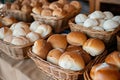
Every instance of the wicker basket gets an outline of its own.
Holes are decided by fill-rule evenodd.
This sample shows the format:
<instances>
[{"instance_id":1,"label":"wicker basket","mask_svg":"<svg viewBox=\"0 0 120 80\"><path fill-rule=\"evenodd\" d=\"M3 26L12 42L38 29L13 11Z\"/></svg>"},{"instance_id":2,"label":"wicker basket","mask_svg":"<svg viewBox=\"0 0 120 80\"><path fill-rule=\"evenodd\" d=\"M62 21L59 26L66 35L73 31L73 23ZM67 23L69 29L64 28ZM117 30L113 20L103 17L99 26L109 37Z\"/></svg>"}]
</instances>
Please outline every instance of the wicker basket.
<instances>
[{"instance_id":1,"label":"wicker basket","mask_svg":"<svg viewBox=\"0 0 120 80\"><path fill-rule=\"evenodd\" d=\"M105 50L104 54L98 56L93 60L89 63L83 75L84 76L84 80L92 80L90 76L90 71L92 67L93 66L99 63L105 62L104 61L108 52L106 51Z\"/></svg>"},{"instance_id":2,"label":"wicker basket","mask_svg":"<svg viewBox=\"0 0 120 80\"><path fill-rule=\"evenodd\" d=\"M112 32L100 31L95 30L81 26L82 25L75 24L74 19L74 18L70 20L69 19L69 24L71 32L72 31L80 31L85 33L89 36L88 37L98 38L102 40L106 43L107 47L116 46L116 35L118 32L119 30L120 32L120 26L113 31Z\"/></svg>"},{"instance_id":3,"label":"wicker basket","mask_svg":"<svg viewBox=\"0 0 120 80\"><path fill-rule=\"evenodd\" d=\"M29 14L31 13L25 13L19 10L13 10L7 9L6 11L6 15L8 15L12 16L18 20L28 22L32 22L33 21L33 17Z\"/></svg>"},{"instance_id":4,"label":"wicker basket","mask_svg":"<svg viewBox=\"0 0 120 80\"><path fill-rule=\"evenodd\" d=\"M68 28L69 28L68 25L68 23L69 19L70 19L79 13L80 13L81 9L82 8L78 9L65 16L64 18L60 18L51 16L42 16L37 14L31 13L32 17L33 15L34 20L37 20L50 25L52 26L55 33L58 33Z\"/></svg>"},{"instance_id":5,"label":"wicker basket","mask_svg":"<svg viewBox=\"0 0 120 80\"><path fill-rule=\"evenodd\" d=\"M17 46L4 41L0 40L0 50L4 52L6 54L14 59L21 60L28 57L27 55L27 51L33 44L34 43L25 44L27 45Z\"/></svg>"},{"instance_id":6,"label":"wicker basket","mask_svg":"<svg viewBox=\"0 0 120 80\"><path fill-rule=\"evenodd\" d=\"M120 51L120 35L117 35L117 50Z\"/></svg>"}]
</instances>

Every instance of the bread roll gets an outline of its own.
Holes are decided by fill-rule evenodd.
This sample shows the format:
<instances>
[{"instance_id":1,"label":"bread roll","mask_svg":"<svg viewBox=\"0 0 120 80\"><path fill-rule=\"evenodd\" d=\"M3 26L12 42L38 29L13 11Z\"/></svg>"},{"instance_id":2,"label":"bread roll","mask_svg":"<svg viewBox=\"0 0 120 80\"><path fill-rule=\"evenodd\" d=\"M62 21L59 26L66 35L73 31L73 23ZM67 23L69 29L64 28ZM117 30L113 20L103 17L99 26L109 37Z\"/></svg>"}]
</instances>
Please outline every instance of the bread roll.
<instances>
[{"instance_id":1,"label":"bread roll","mask_svg":"<svg viewBox=\"0 0 120 80\"><path fill-rule=\"evenodd\" d=\"M106 14L105 15L105 19L109 19L113 18L114 15L109 11L106 11L102 13Z\"/></svg>"},{"instance_id":2,"label":"bread roll","mask_svg":"<svg viewBox=\"0 0 120 80\"><path fill-rule=\"evenodd\" d=\"M61 49L57 49L59 48L50 50L47 56L47 61L48 61L54 64L58 65L58 62L60 57L64 51Z\"/></svg>"},{"instance_id":3,"label":"bread roll","mask_svg":"<svg viewBox=\"0 0 120 80\"><path fill-rule=\"evenodd\" d=\"M33 21L30 26L30 30L34 32L35 32L35 30L43 23L39 21Z\"/></svg>"},{"instance_id":4,"label":"bread roll","mask_svg":"<svg viewBox=\"0 0 120 80\"><path fill-rule=\"evenodd\" d=\"M103 25L106 20L104 19L98 19L99 25L97 25L103 27Z\"/></svg>"},{"instance_id":5,"label":"bread roll","mask_svg":"<svg viewBox=\"0 0 120 80\"><path fill-rule=\"evenodd\" d=\"M120 68L120 52L116 51L115 51L111 53L106 57L105 62L111 64L112 64Z\"/></svg>"},{"instance_id":6,"label":"bread roll","mask_svg":"<svg viewBox=\"0 0 120 80\"><path fill-rule=\"evenodd\" d=\"M3 40L4 41L9 42L7 43L11 43L11 42L13 38L13 36L11 35L7 36L5 36Z\"/></svg>"},{"instance_id":7,"label":"bread roll","mask_svg":"<svg viewBox=\"0 0 120 80\"><path fill-rule=\"evenodd\" d=\"M14 4L11 4L11 8L9 9L14 10L20 10L20 5L16 3L12 3Z\"/></svg>"},{"instance_id":8,"label":"bread roll","mask_svg":"<svg viewBox=\"0 0 120 80\"><path fill-rule=\"evenodd\" d=\"M32 11L32 7L28 5L23 5L21 9L22 12L27 13L31 13Z\"/></svg>"},{"instance_id":9,"label":"bread roll","mask_svg":"<svg viewBox=\"0 0 120 80\"><path fill-rule=\"evenodd\" d=\"M67 38L67 42L72 45L79 46L81 46L86 42L87 38L87 37L84 33L80 32L70 32L69 34L68 32Z\"/></svg>"},{"instance_id":10,"label":"bread roll","mask_svg":"<svg viewBox=\"0 0 120 80\"><path fill-rule=\"evenodd\" d=\"M68 3L68 0L58 0L57 2L63 5Z\"/></svg>"},{"instance_id":11,"label":"bread roll","mask_svg":"<svg viewBox=\"0 0 120 80\"><path fill-rule=\"evenodd\" d=\"M39 34L41 34L39 35L43 38L46 38L51 35L52 31L52 27L50 25L44 24L40 24L42 25L39 25L37 29L34 31Z\"/></svg>"},{"instance_id":12,"label":"bread roll","mask_svg":"<svg viewBox=\"0 0 120 80\"><path fill-rule=\"evenodd\" d=\"M75 23L80 24L78 23L85 22L86 21L88 17L84 14L78 14L75 18Z\"/></svg>"},{"instance_id":13,"label":"bread roll","mask_svg":"<svg viewBox=\"0 0 120 80\"><path fill-rule=\"evenodd\" d=\"M11 42L12 44L17 45L25 45L31 42L25 37L21 36L19 37L13 37L12 41Z\"/></svg>"},{"instance_id":14,"label":"bread roll","mask_svg":"<svg viewBox=\"0 0 120 80\"><path fill-rule=\"evenodd\" d=\"M63 7L63 11L64 9L68 14L74 11L75 9L75 7L74 6L69 4L65 4Z\"/></svg>"},{"instance_id":15,"label":"bread roll","mask_svg":"<svg viewBox=\"0 0 120 80\"><path fill-rule=\"evenodd\" d=\"M82 56L83 59L86 65L91 59L91 56L82 49L82 47L78 46L69 45L66 50L66 51L71 52L76 52L81 56Z\"/></svg>"},{"instance_id":16,"label":"bread roll","mask_svg":"<svg viewBox=\"0 0 120 80\"><path fill-rule=\"evenodd\" d=\"M42 5L43 10L44 9L48 9L50 4L51 3L46 3Z\"/></svg>"},{"instance_id":17,"label":"bread roll","mask_svg":"<svg viewBox=\"0 0 120 80\"><path fill-rule=\"evenodd\" d=\"M4 39L6 37L12 35L12 31L7 27L4 27L0 28L0 39Z\"/></svg>"},{"instance_id":18,"label":"bread roll","mask_svg":"<svg viewBox=\"0 0 120 80\"><path fill-rule=\"evenodd\" d=\"M83 23L84 27L90 27L97 26L99 24L97 20L96 19L92 19L88 18L84 23L84 25Z\"/></svg>"},{"instance_id":19,"label":"bread roll","mask_svg":"<svg viewBox=\"0 0 120 80\"><path fill-rule=\"evenodd\" d=\"M81 7L81 6L80 2L76 1L72 1L71 0L70 5L73 5L76 9L80 9Z\"/></svg>"},{"instance_id":20,"label":"bread roll","mask_svg":"<svg viewBox=\"0 0 120 80\"><path fill-rule=\"evenodd\" d=\"M34 45L32 47L32 52L34 53L43 59L46 59L48 53L52 48L50 44L50 43L43 39L38 39L40 40L35 41Z\"/></svg>"},{"instance_id":21,"label":"bread roll","mask_svg":"<svg viewBox=\"0 0 120 80\"><path fill-rule=\"evenodd\" d=\"M92 80L120 80L120 76L119 69L116 67L112 65L104 63L100 64L98 64L93 66L90 72L90 77L91 75Z\"/></svg>"},{"instance_id":22,"label":"bread roll","mask_svg":"<svg viewBox=\"0 0 120 80\"><path fill-rule=\"evenodd\" d=\"M23 0L21 5L30 5L31 1L32 0Z\"/></svg>"},{"instance_id":23,"label":"bread roll","mask_svg":"<svg viewBox=\"0 0 120 80\"><path fill-rule=\"evenodd\" d=\"M60 56L59 61L59 66L63 67L64 69L68 69L76 71L84 69L85 65L83 58L78 54L75 52L65 52Z\"/></svg>"},{"instance_id":24,"label":"bread roll","mask_svg":"<svg viewBox=\"0 0 120 80\"><path fill-rule=\"evenodd\" d=\"M63 5L55 1L56 2L52 2L49 6L50 9L54 10L60 8L64 7L63 6Z\"/></svg>"},{"instance_id":25,"label":"bread roll","mask_svg":"<svg viewBox=\"0 0 120 80\"><path fill-rule=\"evenodd\" d=\"M64 50L66 49L67 45L67 43L66 36L61 34L54 34L50 36L47 40L47 42L49 42L52 46L54 48L60 48Z\"/></svg>"},{"instance_id":26,"label":"bread roll","mask_svg":"<svg viewBox=\"0 0 120 80\"><path fill-rule=\"evenodd\" d=\"M103 53L104 49L105 51L105 46L104 42L99 39L95 38L90 38L84 43L83 47L83 51L84 50L89 54L92 56L96 56L102 53Z\"/></svg>"},{"instance_id":27,"label":"bread roll","mask_svg":"<svg viewBox=\"0 0 120 80\"><path fill-rule=\"evenodd\" d=\"M41 38L41 36L37 33L33 32L29 32L26 36L30 41L31 42L33 42Z\"/></svg>"},{"instance_id":28,"label":"bread roll","mask_svg":"<svg viewBox=\"0 0 120 80\"><path fill-rule=\"evenodd\" d=\"M31 1L30 6L35 7L42 7L42 3L37 0L36 1L32 0Z\"/></svg>"},{"instance_id":29,"label":"bread roll","mask_svg":"<svg viewBox=\"0 0 120 80\"><path fill-rule=\"evenodd\" d=\"M44 9L41 11L41 16L52 16L52 12L54 12L50 9L46 9L48 8Z\"/></svg>"},{"instance_id":30,"label":"bread roll","mask_svg":"<svg viewBox=\"0 0 120 80\"><path fill-rule=\"evenodd\" d=\"M114 21L117 21L120 25L120 16L115 16L111 19Z\"/></svg>"},{"instance_id":31,"label":"bread roll","mask_svg":"<svg viewBox=\"0 0 120 80\"><path fill-rule=\"evenodd\" d=\"M33 13L41 15L42 8L40 7L34 7L32 10Z\"/></svg>"}]
</instances>

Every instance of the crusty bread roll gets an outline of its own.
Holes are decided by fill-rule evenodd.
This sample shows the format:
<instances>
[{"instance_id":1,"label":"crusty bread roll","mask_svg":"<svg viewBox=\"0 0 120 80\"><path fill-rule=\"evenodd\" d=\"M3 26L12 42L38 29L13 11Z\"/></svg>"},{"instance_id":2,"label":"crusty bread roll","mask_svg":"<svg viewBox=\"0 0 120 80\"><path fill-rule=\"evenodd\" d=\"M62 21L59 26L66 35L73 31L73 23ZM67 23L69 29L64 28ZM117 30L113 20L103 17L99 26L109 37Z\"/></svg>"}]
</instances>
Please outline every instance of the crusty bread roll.
<instances>
[{"instance_id":1,"label":"crusty bread roll","mask_svg":"<svg viewBox=\"0 0 120 80\"><path fill-rule=\"evenodd\" d=\"M41 38L43 38L37 33L33 32L30 32L25 36L31 41L29 42L33 42Z\"/></svg>"},{"instance_id":2,"label":"crusty bread roll","mask_svg":"<svg viewBox=\"0 0 120 80\"><path fill-rule=\"evenodd\" d=\"M33 21L30 25L30 30L34 32L35 32L35 30L43 23L39 21Z\"/></svg>"},{"instance_id":3,"label":"crusty bread roll","mask_svg":"<svg viewBox=\"0 0 120 80\"><path fill-rule=\"evenodd\" d=\"M61 34L54 34L50 36L47 40L47 42L49 42L52 46L54 48L60 48L64 50L66 49L67 45L67 43L66 36Z\"/></svg>"},{"instance_id":4,"label":"crusty bread roll","mask_svg":"<svg viewBox=\"0 0 120 80\"><path fill-rule=\"evenodd\" d=\"M58 48L56 49L54 49L50 50L47 56L47 61L48 61L54 64L58 65L58 62L60 57L64 51L62 49Z\"/></svg>"},{"instance_id":5,"label":"crusty bread roll","mask_svg":"<svg viewBox=\"0 0 120 80\"><path fill-rule=\"evenodd\" d=\"M48 9L50 4L51 3L46 3L42 5L43 10L44 9Z\"/></svg>"},{"instance_id":6,"label":"crusty bread roll","mask_svg":"<svg viewBox=\"0 0 120 80\"><path fill-rule=\"evenodd\" d=\"M0 28L0 39L4 39L6 37L12 35L12 31L7 27L4 27Z\"/></svg>"},{"instance_id":7,"label":"crusty bread roll","mask_svg":"<svg viewBox=\"0 0 120 80\"><path fill-rule=\"evenodd\" d=\"M31 1L30 6L35 7L42 7L42 3L37 0L36 1L32 0Z\"/></svg>"},{"instance_id":8,"label":"crusty bread roll","mask_svg":"<svg viewBox=\"0 0 120 80\"><path fill-rule=\"evenodd\" d=\"M42 25L39 25L37 29L34 31L39 34L41 34L39 35L43 38L46 38L51 35L52 31L52 27L50 25L44 24L40 24Z\"/></svg>"},{"instance_id":9,"label":"crusty bread roll","mask_svg":"<svg viewBox=\"0 0 120 80\"><path fill-rule=\"evenodd\" d=\"M84 14L78 14L75 18L75 23L80 24L78 23L84 22L89 18Z\"/></svg>"},{"instance_id":10,"label":"crusty bread roll","mask_svg":"<svg viewBox=\"0 0 120 80\"><path fill-rule=\"evenodd\" d=\"M52 2L49 6L50 9L54 10L60 8L61 8L63 7L64 6L56 1L54 2Z\"/></svg>"},{"instance_id":11,"label":"crusty bread roll","mask_svg":"<svg viewBox=\"0 0 120 80\"><path fill-rule=\"evenodd\" d=\"M29 5L23 5L21 9L22 12L27 13L31 13L32 11L32 7Z\"/></svg>"},{"instance_id":12,"label":"crusty bread roll","mask_svg":"<svg viewBox=\"0 0 120 80\"><path fill-rule=\"evenodd\" d=\"M31 1L32 0L22 0L22 4L20 5L30 5Z\"/></svg>"},{"instance_id":13,"label":"crusty bread roll","mask_svg":"<svg viewBox=\"0 0 120 80\"><path fill-rule=\"evenodd\" d=\"M104 63L99 64L95 65L94 65L91 70L90 73L90 77L91 75L92 80L120 80L120 73L118 68L112 65Z\"/></svg>"},{"instance_id":14,"label":"crusty bread roll","mask_svg":"<svg viewBox=\"0 0 120 80\"><path fill-rule=\"evenodd\" d=\"M115 16L111 19L114 21L117 21L120 25L120 16Z\"/></svg>"},{"instance_id":15,"label":"crusty bread roll","mask_svg":"<svg viewBox=\"0 0 120 80\"><path fill-rule=\"evenodd\" d=\"M20 5L18 3L15 3L11 4L11 5L10 9L13 10L20 10Z\"/></svg>"},{"instance_id":16,"label":"crusty bread roll","mask_svg":"<svg viewBox=\"0 0 120 80\"><path fill-rule=\"evenodd\" d=\"M76 9L80 9L81 7L81 6L80 2L76 1L72 1L71 0L70 5L73 5Z\"/></svg>"},{"instance_id":17,"label":"crusty bread roll","mask_svg":"<svg viewBox=\"0 0 120 80\"><path fill-rule=\"evenodd\" d=\"M33 13L41 15L42 8L38 6L37 6L33 8L32 11Z\"/></svg>"},{"instance_id":18,"label":"crusty bread roll","mask_svg":"<svg viewBox=\"0 0 120 80\"><path fill-rule=\"evenodd\" d=\"M84 33L80 32L74 32L76 31L68 33L67 38L67 42L72 45L79 46L81 46L86 42L87 38L87 37Z\"/></svg>"},{"instance_id":19,"label":"crusty bread roll","mask_svg":"<svg viewBox=\"0 0 120 80\"><path fill-rule=\"evenodd\" d=\"M40 40L35 41L34 45L32 47L32 52L34 53L43 59L46 59L48 53L52 48L50 44L50 43L43 39L38 39Z\"/></svg>"},{"instance_id":20,"label":"crusty bread roll","mask_svg":"<svg viewBox=\"0 0 120 80\"><path fill-rule=\"evenodd\" d=\"M41 11L41 16L52 16L52 14L53 10L46 8Z\"/></svg>"},{"instance_id":21,"label":"crusty bread roll","mask_svg":"<svg viewBox=\"0 0 120 80\"><path fill-rule=\"evenodd\" d=\"M86 65L91 59L91 56L82 49L82 47L78 46L69 45L66 50L66 51L71 52L78 52L76 53L80 54L80 57L81 55Z\"/></svg>"},{"instance_id":22,"label":"crusty bread roll","mask_svg":"<svg viewBox=\"0 0 120 80\"><path fill-rule=\"evenodd\" d=\"M115 51L111 53L106 57L105 62L111 64L112 64L120 68L120 52L116 51Z\"/></svg>"},{"instance_id":23,"label":"crusty bread roll","mask_svg":"<svg viewBox=\"0 0 120 80\"><path fill-rule=\"evenodd\" d=\"M90 27L97 26L99 24L97 20L95 19L88 18L84 23L84 25L83 23L84 27Z\"/></svg>"},{"instance_id":24,"label":"crusty bread roll","mask_svg":"<svg viewBox=\"0 0 120 80\"><path fill-rule=\"evenodd\" d=\"M68 3L68 0L58 0L57 2L63 5Z\"/></svg>"},{"instance_id":25,"label":"crusty bread roll","mask_svg":"<svg viewBox=\"0 0 120 80\"><path fill-rule=\"evenodd\" d=\"M84 43L83 48L83 50L87 51L86 52L92 56L96 56L100 54L105 50L105 46L104 42L99 39L95 38L90 38Z\"/></svg>"},{"instance_id":26,"label":"crusty bread roll","mask_svg":"<svg viewBox=\"0 0 120 80\"><path fill-rule=\"evenodd\" d=\"M69 13L74 11L75 9L75 7L74 6L69 4L65 4L63 7L63 11L64 9L69 15Z\"/></svg>"},{"instance_id":27,"label":"crusty bread roll","mask_svg":"<svg viewBox=\"0 0 120 80\"><path fill-rule=\"evenodd\" d=\"M113 18L114 15L109 11L106 11L102 13L106 14L105 15L105 19L109 19Z\"/></svg>"},{"instance_id":28,"label":"crusty bread roll","mask_svg":"<svg viewBox=\"0 0 120 80\"><path fill-rule=\"evenodd\" d=\"M65 52L60 56L59 61L59 66L63 67L64 69L68 69L76 71L84 69L85 65L83 58L77 53L75 52Z\"/></svg>"},{"instance_id":29,"label":"crusty bread roll","mask_svg":"<svg viewBox=\"0 0 120 80\"><path fill-rule=\"evenodd\" d=\"M21 36L19 37L13 37L12 41L11 42L12 44L17 45L25 45L31 42L25 37Z\"/></svg>"}]
</instances>

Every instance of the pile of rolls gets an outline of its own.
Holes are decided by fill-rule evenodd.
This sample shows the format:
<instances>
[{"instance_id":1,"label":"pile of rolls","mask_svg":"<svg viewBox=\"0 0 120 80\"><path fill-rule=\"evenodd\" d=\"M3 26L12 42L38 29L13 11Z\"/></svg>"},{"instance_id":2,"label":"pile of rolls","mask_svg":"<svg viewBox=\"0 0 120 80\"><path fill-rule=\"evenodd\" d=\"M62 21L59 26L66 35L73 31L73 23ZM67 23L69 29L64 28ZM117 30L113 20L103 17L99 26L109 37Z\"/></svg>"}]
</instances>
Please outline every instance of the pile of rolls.
<instances>
[{"instance_id":1,"label":"pile of rolls","mask_svg":"<svg viewBox=\"0 0 120 80\"><path fill-rule=\"evenodd\" d=\"M71 32L67 34L54 34L50 36L45 40L44 39L40 39L34 42L34 46L33 44L32 49L33 54L35 54L45 60L47 60L47 61L56 65L58 65L63 68L66 69L77 71L82 70L85 68L86 64L88 64L91 59L91 56L96 56L102 54L105 49L105 45L104 42L99 39L94 38L90 38L88 39L86 35L84 33L80 32Z\"/></svg>"},{"instance_id":2,"label":"pile of rolls","mask_svg":"<svg viewBox=\"0 0 120 80\"><path fill-rule=\"evenodd\" d=\"M120 22L120 16L116 15L118 16L114 16L110 11L103 11L105 12L99 11L94 11L94 12L88 15L88 16L84 14L81 14L81 13L76 16L75 19L75 23L82 26L87 28L96 30L101 31L114 31L118 26L119 28Z\"/></svg>"},{"instance_id":3,"label":"pile of rolls","mask_svg":"<svg viewBox=\"0 0 120 80\"><path fill-rule=\"evenodd\" d=\"M110 53L106 58L104 63L100 63L93 66L90 72L90 77L91 75L92 80L120 80L120 52L116 51L114 51Z\"/></svg>"}]
</instances>

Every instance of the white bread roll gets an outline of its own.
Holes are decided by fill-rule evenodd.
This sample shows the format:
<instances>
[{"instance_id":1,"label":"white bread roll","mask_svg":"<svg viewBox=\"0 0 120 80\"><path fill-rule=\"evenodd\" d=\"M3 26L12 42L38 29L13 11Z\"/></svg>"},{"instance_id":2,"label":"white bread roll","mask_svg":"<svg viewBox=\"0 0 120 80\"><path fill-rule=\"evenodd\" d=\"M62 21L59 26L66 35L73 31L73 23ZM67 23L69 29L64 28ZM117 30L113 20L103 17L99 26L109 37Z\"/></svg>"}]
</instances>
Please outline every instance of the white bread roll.
<instances>
[{"instance_id":1,"label":"white bread roll","mask_svg":"<svg viewBox=\"0 0 120 80\"><path fill-rule=\"evenodd\" d=\"M81 5L79 1L72 1L71 0L70 5L73 5L76 9L80 9L81 7Z\"/></svg>"},{"instance_id":2,"label":"white bread roll","mask_svg":"<svg viewBox=\"0 0 120 80\"><path fill-rule=\"evenodd\" d=\"M99 25L97 25L103 27L103 25L106 20L104 19L98 19Z\"/></svg>"},{"instance_id":3,"label":"white bread roll","mask_svg":"<svg viewBox=\"0 0 120 80\"><path fill-rule=\"evenodd\" d=\"M102 13L106 14L105 15L105 19L109 19L113 18L114 15L109 11L106 11Z\"/></svg>"},{"instance_id":4,"label":"white bread roll","mask_svg":"<svg viewBox=\"0 0 120 80\"><path fill-rule=\"evenodd\" d=\"M39 25L37 29L34 31L39 34L41 34L39 35L43 38L49 37L47 36L51 35L52 31L52 27L50 25L44 24L40 24L42 25Z\"/></svg>"},{"instance_id":5,"label":"white bread roll","mask_svg":"<svg viewBox=\"0 0 120 80\"><path fill-rule=\"evenodd\" d=\"M13 32L17 23L13 23L10 27L10 28Z\"/></svg>"},{"instance_id":6,"label":"white bread roll","mask_svg":"<svg viewBox=\"0 0 120 80\"><path fill-rule=\"evenodd\" d=\"M58 48L56 49L54 49L50 50L47 56L47 61L48 61L54 64L58 65L58 62L60 57L64 51L62 49Z\"/></svg>"},{"instance_id":7,"label":"white bread roll","mask_svg":"<svg viewBox=\"0 0 120 80\"><path fill-rule=\"evenodd\" d=\"M66 49L68 42L67 44L66 36L61 34L54 34L50 36L47 40L47 42L49 42L52 46L54 48L60 48L64 50Z\"/></svg>"},{"instance_id":8,"label":"white bread roll","mask_svg":"<svg viewBox=\"0 0 120 80\"><path fill-rule=\"evenodd\" d=\"M115 16L111 19L114 21L117 21L120 25L120 16Z\"/></svg>"},{"instance_id":9,"label":"white bread roll","mask_svg":"<svg viewBox=\"0 0 120 80\"><path fill-rule=\"evenodd\" d=\"M68 32L67 38L67 42L72 45L79 46L81 46L86 42L87 38L87 37L84 33L80 32L70 32L69 34Z\"/></svg>"},{"instance_id":10,"label":"white bread roll","mask_svg":"<svg viewBox=\"0 0 120 80\"><path fill-rule=\"evenodd\" d=\"M4 27L0 28L0 39L4 39L6 37L12 35L12 31L7 27Z\"/></svg>"},{"instance_id":11,"label":"white bread roll","mask_svg":"<svg viewBox=\"0 0 120 80\"><path fill-rule=\"evenodd\" d=\"M75 23L78 24L82 22L84 22L89 18L84 14L78 14L75 18Z\"/></svg>"},{"instance_id":12,"label":"white bread roll","mask_svg":"<svg viewBox=\"0 0 120 80\"><path fill-rule=\"evenodd\" d=\"M30 41L31 42L33 42L41 38L41 36L37 33L33 32L29 32L26 36Z\"/></svg>"},{"instance_id":13,"label":"white bread roll","mask_svg":"<svg viewBox=\"0 0 120 80\"><path fill-rule=\"evenodd\" d=\"M83 58L78 54L75 52L65 52L60 56L59 61L59 66L63 67L64 69L68 69L72 70L77 71L84 69L85 65Z\"/></svg>"},{"instance_id":14,"label":"white bread roll","mask_svg":"<svg viewBox=\"0 0 120 80\"><path fill-rule=\"evenodd\" d=\"M5 41L9 43L11 43L11 42L13 38L13 36L11 35L9 36L4 37L3 41Z\"/></svg>"},{"instance_id":15,"label":"white bread roll","mask_svg":"<svg viewBox=\"0 0 120 80\"><path fill-rule=\"evenodd\" d=\"M48 53L52 48L50 44L50 42L49 44L46 40L42 39L38 39L40 40L35 41L33 46L32 47L32 52L34 53L43 59L46 59Z\"/></svg>"},{"instance_id":16,"label":"white bread roll","mask_svg":"<svg viewBox=\"0 0 120 80\"><path fill-rule=\"evenodd\" d=\"M84 43L83 47L83 51L84 50L89 54L92 56L96 56L102 53L105 49L105 44L103 43L104 42L99 39L94 38L90 38Z\"/></svg>"},{"instance_id":17,"label":"white bread roll","mask_svg":"<svg viewBox=\"0 0 120 80\"><path fill-rule=\"evenodd\" d=\"M106 20L103 25L103 28L107 31L111 29L114 29L118 27L119 25L120 24L115 21L111 20Z\"/></svg>"},{"instance_id":18,"label":"white bread roll","mask_svg":"<svg viewBox=\"0 0 120 80\"><path fill-rule=\"evenodd\" d=\"M11 42L12 44L17 45L25 45L31 42L25 37L21 36L22 37L13 37L12 41Z\"/></svg>"},{"instance_id":19,"label":"white bread roll","mask_svg":"<svg viewBox=\"0 0 120 80\"><path fill-rule=\"evenodd\" d=\"M38 6L37 6L33 8L32 7L32 11L33 13L41 15L42 8Z\"/></svg>"},{"instance_id":20,"label":"white bread roll","mask_svg":"<svg viewBox=\"0 0 120 80\"><path fill-rule=\"evenodd\" d=\"M84 27L90 27L97 26L99 24L97 20L96 19L92 19L88 18L84 23L84 25L83 23Z\"/></svg>"},{"instance_id":21,"label":"white bread roll","mask_svg":"<svg viewBox=\"0 0 120 80\"><path fill-rule=\"evenodd\" d=\"M39 21L33 21L30 25L30 30L34 32L35 32L35 30L43 23Z\"/></svg>"},{"instance_id":22,"label":"white bread roll","mask_svg":"<svg viewBox=\"0 0 120 80\"><path fill-rule=\"evenodd\" d=\"M92 80L120 80L120 76L119 69L116 67L112 65L104 63L102 63L100 64L94 65L91 70L90 73L90 77L91 75Z\"/></svg>"},{"instance_id":23,"label":"white bread roll","mask_svg":"<svg viewBox=\"0 0 120 80\"><path fill-rule=\"evenodd\" d=\"M101 19L105 18L105 14L103 12L99 11L95 11L89 15L88 16L92 19Z\"/></svg>"},{"instance_id":24,"label":"white bread roll","mask_svg":"<svg viewBox=\"0 0 120 80\"><path fill-rule=\"evenodd\" d=\"M120 68L120 52L116 51L115 51L111 53L106 57L105 62L111 64L112 64Z\"/></svg>"}]
</instances>

